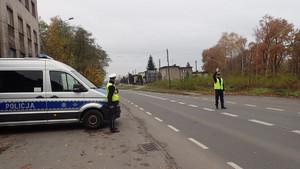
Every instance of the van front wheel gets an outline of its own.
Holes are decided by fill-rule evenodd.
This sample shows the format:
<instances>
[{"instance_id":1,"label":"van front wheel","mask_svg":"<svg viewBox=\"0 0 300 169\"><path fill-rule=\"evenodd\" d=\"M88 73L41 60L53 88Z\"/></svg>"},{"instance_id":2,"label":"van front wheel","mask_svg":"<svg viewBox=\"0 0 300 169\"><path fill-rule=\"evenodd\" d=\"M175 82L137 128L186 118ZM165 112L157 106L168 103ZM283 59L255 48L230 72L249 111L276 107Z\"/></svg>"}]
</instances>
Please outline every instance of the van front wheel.
<instances>
[{"instance_id":1,"label":"van front wheel","mask_svg":"<svg viewBox=\"0 0 300 169\"><path fill-rule=\"evenodd\" d=\"M96 129L100 128L103 124L103 117L101 113L97 110L88 110L83 116L83 124L85 128L90 130L95 129Z\"/></svg>"}]
</instances>

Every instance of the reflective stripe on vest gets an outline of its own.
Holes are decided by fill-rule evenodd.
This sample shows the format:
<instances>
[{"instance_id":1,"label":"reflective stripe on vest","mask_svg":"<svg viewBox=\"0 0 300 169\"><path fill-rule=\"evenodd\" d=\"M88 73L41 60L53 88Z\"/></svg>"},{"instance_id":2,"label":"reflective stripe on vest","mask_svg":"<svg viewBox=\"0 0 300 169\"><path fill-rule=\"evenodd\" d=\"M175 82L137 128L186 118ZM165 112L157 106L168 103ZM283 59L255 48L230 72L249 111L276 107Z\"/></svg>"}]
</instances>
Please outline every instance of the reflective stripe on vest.
<instances>
[{"instance_id":1,"label":"reflective stripe on vest","mask_svg":"<svg viewBox=\"0 0 300 169\"><path fill-rule=\"evenodd\" d=\"M214 89L217 90L223 90L223 80L221 77L219 81L219 78L215 79L217 80L215 84L214 82ZM221 83L220 81L221 79Z\"/></svg>"},{"instance_id":2,"label":"reflective stripe on vest","mask_svg":"<svg viewBox=\"0 0 300 169\"><path fill-rule=\"evenodd\" d=\"M107 95L106 100L109 100L107 99L109 91L109 86L113 85L115 88L115 90L112 96L112 101L119 101L119 97L117 93L117 91L115 85L109 82L108 84L107 82L106 89L106 97Z\"/></svg>"}]
</instances>

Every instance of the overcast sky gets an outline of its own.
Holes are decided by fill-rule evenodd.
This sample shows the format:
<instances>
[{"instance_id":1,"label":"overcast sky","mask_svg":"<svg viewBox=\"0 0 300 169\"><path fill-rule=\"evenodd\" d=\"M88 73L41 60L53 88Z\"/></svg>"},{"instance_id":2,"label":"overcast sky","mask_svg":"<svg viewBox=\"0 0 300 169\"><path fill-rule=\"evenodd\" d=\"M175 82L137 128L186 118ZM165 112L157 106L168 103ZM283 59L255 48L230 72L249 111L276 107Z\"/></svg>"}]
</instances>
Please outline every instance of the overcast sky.
<instances>
[{"instance_id":1,"label":"overcast sky","mask_svg":"<svg viewBox=\"0 0 300 169\"><path fill-rule=\"evenodd\" d=\"M115 73L119 75L123 75L145 71L151 53L157 69L159 66L159 60L161 60L161 66L167 66L167 56L166 49L169 49L170 65L174 64L185 67L188 61L195 72L195 61L197 61L197 69L201 71L202 61L201 53L204 49L208 49L217 43L223 32L234 32L248 39L248 43L253 40L254 29L259 26L259 21L267 14L277 18L281 18L285 19L290 23L294 24L295 28L300 28L299 10L300 4L300 0L205 0L97 0L38 0L38 13L41 18L48 23L53 16L60 16L64 21L73 16L75 18L67 22L74 26L80 26L92 33L97 42L107 53L112 60L107 70L108 74Z\"/></svg>"}]
</instances>

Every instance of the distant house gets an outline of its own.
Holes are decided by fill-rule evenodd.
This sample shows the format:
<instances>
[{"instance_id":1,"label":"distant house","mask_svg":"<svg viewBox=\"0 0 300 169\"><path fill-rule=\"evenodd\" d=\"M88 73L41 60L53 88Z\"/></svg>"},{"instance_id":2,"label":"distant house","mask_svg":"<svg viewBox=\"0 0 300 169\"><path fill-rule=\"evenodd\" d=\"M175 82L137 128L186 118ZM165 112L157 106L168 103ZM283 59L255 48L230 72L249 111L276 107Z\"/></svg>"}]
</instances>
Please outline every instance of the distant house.
<instances>
[{"instance_id":1,"label":"distant house","mask_svg":"<svg viewBox=\"0 0 300 169\"><path fill-rule=\"evenodd\" d=\"M134 84L141 85L143 85L145 82L145 72L140 72L137 74L133 75L134 80Z\"/></svg>"},{"instance_id":2,"label":"distant house","mask_svg":"<svg viewBox=\"0 0 300 169\"><path fill-rule=\"evenodd\" d=\"M151 83L157 81L157 70L148 70L146 71L145 72L145 79L146 83Z\"/></svg>"},{"instance_id":3,"label":"distant house","mask_svg":"<svg viewBox=\"0 0 300 169\"><path fill-rule=\"evenodd\" d=\"M169 78L169 73L168 73L170 70L170 80L180 79L182 80L186 78L187 76L191 76L192 74L192 67L182 67L174 65L173 66L169 66L168 68L168 66L160 67L159 70L160 75L161 73L162 80L168 80Z\"/></svg>"},{"instance_id":4,"label":"distant house","mask_svg":"<svg viewBox=\"0 0 300 169\"><path fill-rule=\"evenodd\" d=\"M193 76L205 76L205 78L208 74L208 72L202 71L195 71L197 72L193 72Z\"/></svg>"}]
</instances>

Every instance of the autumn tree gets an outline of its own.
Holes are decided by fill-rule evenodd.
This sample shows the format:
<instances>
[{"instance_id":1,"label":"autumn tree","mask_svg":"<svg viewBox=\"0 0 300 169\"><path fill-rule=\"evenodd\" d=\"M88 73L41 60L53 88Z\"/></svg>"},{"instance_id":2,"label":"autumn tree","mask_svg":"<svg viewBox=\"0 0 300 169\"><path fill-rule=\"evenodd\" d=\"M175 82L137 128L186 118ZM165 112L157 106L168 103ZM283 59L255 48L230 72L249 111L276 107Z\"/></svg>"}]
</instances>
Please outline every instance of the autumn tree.
<instances>
[{"instance_id":1,"label":"autumn tree","mask_svg":"<svg viewBox=\"0 0 300 169\"><path fill-rule=\"evenodd\" d=\"M255 36L257 43L260 47L257 51L262 58L264 69L264 71L266 78L269 74L271 71L274 76L281 70L282 66L286 60L290 53L292 46L293 37L294 31L294 25L287 22L287 20L279 18L275 19L271 16L267 15L261 19L259 25L260 27L255 30Z\"/></svg>"},{"instance_id":2,"label":"autumn tree","mask_svg":"<svg viewBox=\"0 0 300 169\"><path fill-rule=\"evenodd\" d=\"M104 50L96 43L94 38L92 38L92 34L81 27L77 27L71 26L63 21L58 17L54 17L51 20L50 26L44 23L46 22L40 21L40 29L42 32L40 36L41 42L41 51L57 60L65 63L73 67L97 86L100 86L104 79L106 73L104 68L107 67L110 60L108 56Z\"/></svg>"},{"instance_id":3,"label":"autumn tree","mask_svg":"<svg viewBox=\"0 0 300 169\"><path fill-rule=\"evenodd\" d=\"M229 33L225 32L222 36L218 42L218 46L219 46L222 48L223 52L222 52L225 56L225 62L227 71L232 74L234 73L241 72L241 75L243 75L244 64L244 60L246 59L244 56L245 47L247 40L247 39L233 32Z\"/></svg>"},{"instance_id":4,"label":"autumn tree","mask_svg":"<svg viewBox=\"0 0 300 169\"><path fill-rule=\"evenodd\" d=\"M299 79L300 79L300 31L298 30L299 31L295 34L293 43L293 47L291 51L291 53L288 64L289 71L292 73L297 74Z\"/></svg>"},{"instance_id":5,"label":"autumn tree","mask_svg":"<svg viewBox=\"0 0 300 169\"><path fill-rule=\"evenodd\" d=\"M214 46L208 49L203 50L202 55L202 60L203 64L202 69L207 72L214 72L217 67L221 69L222 70L224 70L225 64L225 55L221 47L217 45Z\"/></svg>"},{"instance_id":6,"label":"autumn tree","mask_svg":"<svg viewBox=\"0 0 300 169\"><path fill-rule=\"evenodd\" d=\"M48 55L49 55L55 59L65 63L69 65L73 66L73 61L71 55L71 51L69 50L65 50L70 46L68 46L72 40L72 33L68 24L63 21L58 17L53 17L55 18L51 18L51 22L49 26L47 28L47 32L43 32L45 37L41 37L42 48L42 52L47 54Z\"/></svg>"}]
</instances>

